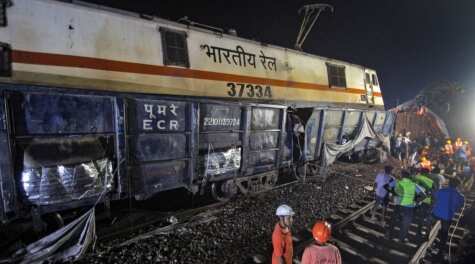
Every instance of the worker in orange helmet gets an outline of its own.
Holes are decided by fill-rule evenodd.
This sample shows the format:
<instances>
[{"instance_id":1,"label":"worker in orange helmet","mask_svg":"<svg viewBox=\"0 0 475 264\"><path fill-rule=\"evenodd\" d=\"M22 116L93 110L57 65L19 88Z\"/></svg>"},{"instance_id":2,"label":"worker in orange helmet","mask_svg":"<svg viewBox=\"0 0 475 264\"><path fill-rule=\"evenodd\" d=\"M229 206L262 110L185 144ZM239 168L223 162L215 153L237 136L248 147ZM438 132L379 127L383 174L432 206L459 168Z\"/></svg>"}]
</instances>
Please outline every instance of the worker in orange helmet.
<instances>
[{"instance_id":1,"label":"worker in orange helmet","mask_svg":"<svg viewBox=\"0 0 475 264\"><path fill-rule=\"evenodd\" d=\"M331 227L329 223L325 221L317 221L314 226L312 230L313 238L314 236L315 243L310 245L305 249L302 257L301 264L318 264L322 263L331 264L342 264L341 257L339 250L336 246L327 243L331 236Z\"/></svg>"},{"instance_id":2,"label":"worker in orange helmet","mask_svg":"<svg viewBox=\"0 0 475 264\"><path fill-rule=\"evenodd\" d=\"M454 143L453 149L454 153L459 149L463 147L463 142L461 138L459 137L457 137L455 142Z\"/></svg>"},{"instance_id":3,"label":"worker in orange helmet","mask_svg":"<svg viewBox=\"0 0 475 264\"><path fill-rule=\"evenodd\" d=\"M421 169L427 169L430 173L432 170L432 165L430 160L426 157L422 157L420 161L419 165Z\"/></svg>"}]
</instances>

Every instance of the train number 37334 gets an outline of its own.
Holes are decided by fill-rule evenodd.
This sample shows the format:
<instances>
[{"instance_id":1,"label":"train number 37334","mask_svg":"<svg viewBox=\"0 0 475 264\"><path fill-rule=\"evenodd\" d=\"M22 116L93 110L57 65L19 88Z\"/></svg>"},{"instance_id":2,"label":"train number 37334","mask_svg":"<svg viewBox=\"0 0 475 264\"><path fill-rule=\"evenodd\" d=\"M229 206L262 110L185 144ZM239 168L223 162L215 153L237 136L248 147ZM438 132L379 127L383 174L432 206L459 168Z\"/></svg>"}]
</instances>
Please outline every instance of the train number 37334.
<instances>
[{"instance_id":1,"label":"train number 37334","mask_svg":"<svg viewBox=\"0 0 475 264\"><path fill-rule=\"evenodd\" d=\"M237 83L229 82L228 84L227 82L228 91L228 95L232 97L238 97L261 98L272 98L272 90L270 86L266 86L264 87L260 85L256 85L243 83Z\"/></svg>"}]
</instances>

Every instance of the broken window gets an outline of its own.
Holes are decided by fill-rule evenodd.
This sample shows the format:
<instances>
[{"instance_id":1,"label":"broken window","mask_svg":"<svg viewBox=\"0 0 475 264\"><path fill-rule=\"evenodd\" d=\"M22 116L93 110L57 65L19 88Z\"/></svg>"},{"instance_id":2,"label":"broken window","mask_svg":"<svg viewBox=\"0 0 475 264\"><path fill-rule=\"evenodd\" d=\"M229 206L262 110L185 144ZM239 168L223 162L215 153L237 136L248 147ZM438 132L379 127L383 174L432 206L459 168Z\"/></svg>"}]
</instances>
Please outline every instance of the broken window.
<instances>
[{"instance_id":1,"label":"broken window","mask_svg":"<svg viewBox=\"0 0 475 264\"><path fill-rule=\"evenodd\" d=\"M162 39L162 47L164 62L165 65L173 65L178 66L189 67L189 62L187 46L186 37L186 32L182 31L177 31L165 28L160 28L161 35Z\"/></svg>"},{"instance_id":2,"label":"broken window","mask_svg":"<svg viewBox=\"0 0 475 264\"><path fill-rule=\"evenodd\" d=\"M342 87L346 88L346 80L345 67L343 66L327 63L327 69L329 85L330 87L334 86L335 87Z\"/></svg>"},{"instance_id":3,"label":"broken window","mask_svg":"<svg viewBox=\"0 0 475 264\"><path fill-rule=\"evenodd\" d=\"M107 139L99 137L87 136L80 138L36 138L25 144L21 144L23 151L23 161L21 173L21 187L26 199L33 204L38 205L53 205L75 201L87 198L91 198L99 196L105 190L110 190L112 186L113 165L107 149Z\"/></svg>"}]
</instances>

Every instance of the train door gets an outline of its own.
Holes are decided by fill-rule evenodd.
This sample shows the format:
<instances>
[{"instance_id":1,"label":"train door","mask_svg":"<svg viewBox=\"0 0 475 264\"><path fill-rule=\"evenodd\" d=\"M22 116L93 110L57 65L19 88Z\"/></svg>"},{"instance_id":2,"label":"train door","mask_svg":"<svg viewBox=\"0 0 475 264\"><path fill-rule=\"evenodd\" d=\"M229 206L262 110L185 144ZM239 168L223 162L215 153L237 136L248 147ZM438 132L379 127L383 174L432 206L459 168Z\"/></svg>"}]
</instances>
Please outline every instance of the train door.
<instances>
[{"instance_id":1,"label":"train door","mask_svg":"<svg viewBox=\"0 0 475 264\"><path fill-rule=\"evenodd\" d=\"M367 104L374 104L374 86L373 81L375 77L375 72L371 70L367 69L365 69L365 75L364 79L366 94L366 100Z\"/></svg>"}]
</instances>

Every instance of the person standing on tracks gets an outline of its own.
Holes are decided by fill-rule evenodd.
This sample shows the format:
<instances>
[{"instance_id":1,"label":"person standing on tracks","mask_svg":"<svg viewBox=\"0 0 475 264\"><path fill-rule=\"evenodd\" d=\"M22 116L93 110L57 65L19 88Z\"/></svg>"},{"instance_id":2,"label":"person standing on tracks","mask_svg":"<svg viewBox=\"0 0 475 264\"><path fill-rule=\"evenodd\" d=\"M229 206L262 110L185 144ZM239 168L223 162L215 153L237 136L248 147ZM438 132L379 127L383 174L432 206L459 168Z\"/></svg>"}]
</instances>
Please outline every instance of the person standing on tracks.
<instances>
[{"instance_id":1,"label":"person standing on tracks","mask_svg":"<svg viewBox=\"0 0 475 264\"><path fill-rule=\"evenodd\" d=\"M431 225L430 216L432 201L431 197L434 190L435 185L433 180L429 175L430 171L426 168L421 168L419 173L415 176L414 180L416 184L422 187L426 197L421 203L417 205L416 211L419 216L420 220L419 227L419 233L423 236L427 236L428 232L423 230L423 227L426 227L429 231Z\"/></svg>"},{"instance_id":2,"label":"person standing on tracks","mask_svg":"<svg viewBox=\"0 0 475 264\"><path fill-rule=\"evenodd\" d=\"M434 193L441 188L442 184L443 186L445 182L446 181L444 175L443 177L442 172L440 168L438 167L434 167L434 169L428 174L429 178L431 178L433 182L433 185Z\"/></svg>"},{"instance_id":3,"label":"person standing on tracks","mask_svg":"<svg viewBox=\"0 0 475 264\"><path fill-rule=\"evenodd\" d=\"M315 243L310 245L306 247L302 256L301 264L319 264L323 263L328 264L342 264L341 255L339 249L335 246L331 244L327 243L331 236L331 227L329 223L325 221L319 221L315 223L312 229L312 233Z\"/></svg>"},{"instance_id":4,"label":"person standing on tracks","mask_svg":"<svg viewBox=\"0 0 475 264\"><path fill-rule=\"evenodd\" d=\"M446 244L447 243L449 230L452 219L456 211L457 211L463 206L464 202L464 197L457 189L459 181L455 178L449 178L449 187L442 188L434 193L434 203L432 211L432 215L435 221L440 220L441 222L441 231L439 232L441 240L440 241L439 248L441 252L445 252L449 249Z\"/></svg>"},{"instance_id":5,"label":"person standing on tracks","mask_svg":"<svg viewBox=\"0 0 475 264\"><path fill-rule=\"evenodd\" d=\"M400 218L401 222L399 237L399 240L402 241L407 242L407 236L411 222L412 222L415 203L416 194L422 193L420 189L412 179L411 175L408 171L404 170L401 173L402 179L397 181L395 189L395 193L399 198L399 205L396 213L391 222L391 227L388 231L389 233L394 225L394 221L396 217Z\"/></svg>"},{"instance_id":6,"label":"person standing on tracks","mask_svg":"<svg viewBox=\"0 0 475 264\"><path fill-rule=\"evenodd\" d=\"M293 243L292 239L291 228L293 221L294 212L290 206L284 204L277 207L276 214L279 219L279 222L275 226L272 236L273 251L272 260L272 264L292 264L293 254Z\"/></svg>"},{"instance_id":7,"label":"person standing on tracks","mask_svg":"<svg viewBox=\"0 0 475 264\"><path fill-rule=\"evenodd\" d=\"M381 206L382 210L382 214L381 223L384 227L385 221L386 210L389 202L389 189L395 188L396 181L391 174L393 169L391 166L385 166L384 171L377 174L374 184L375 188L375 205L372 210L372 219L375 219L375 213Z\"/></svg>"}]
</instances>

